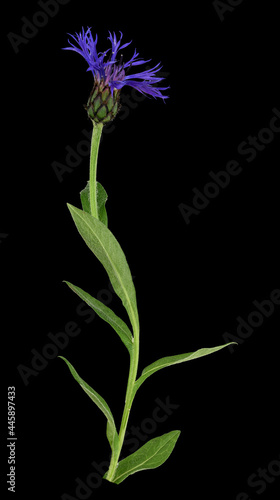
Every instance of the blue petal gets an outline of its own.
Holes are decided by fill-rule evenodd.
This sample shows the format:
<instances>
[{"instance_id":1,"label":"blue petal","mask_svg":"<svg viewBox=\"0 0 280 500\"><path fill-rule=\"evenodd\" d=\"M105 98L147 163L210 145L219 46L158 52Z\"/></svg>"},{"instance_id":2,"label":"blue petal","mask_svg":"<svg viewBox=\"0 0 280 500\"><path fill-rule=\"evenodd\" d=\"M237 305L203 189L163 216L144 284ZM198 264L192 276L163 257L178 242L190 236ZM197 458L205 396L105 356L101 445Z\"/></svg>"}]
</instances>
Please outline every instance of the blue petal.
<instances>
[{"instance_id":1,"label":"blue petal","mask_svg":"<svg viewBox=\"0 0 280 500\"><path fill-rule=\"evenodd\" d=\"M150 95L154 97L159 97L164 99L168 97L164 95L160 92L166 90L170 87L155 87L153 85L165 79L157 76L157 72L162 68L159 63L153 67L131 75L125 74L125 70L129 70L133 66L139 66L151 61L138 58L139 55L135 49L132 58L127 62L123 64L117 61L117 55L118 51L125 48L131 44L131 41L122 45L120 44L124 34L121 31L119 40L114 32L109 34L108 38L111 43L111 48L103 52L97 52L97 46L98 36L94 40L91 32L91 28L88 27L86 31L83 27L81 32L74 35L69 34L73 40L67 40L70 46L63 49L65 50L71 50L80 54L85 59L89 66L87 71L92 71L94 77L98 80L103 79L106 85L110 85L111 93L115 89L120 89L127 85L132 87L144 94Z\"/></svg>"}]
</instances>

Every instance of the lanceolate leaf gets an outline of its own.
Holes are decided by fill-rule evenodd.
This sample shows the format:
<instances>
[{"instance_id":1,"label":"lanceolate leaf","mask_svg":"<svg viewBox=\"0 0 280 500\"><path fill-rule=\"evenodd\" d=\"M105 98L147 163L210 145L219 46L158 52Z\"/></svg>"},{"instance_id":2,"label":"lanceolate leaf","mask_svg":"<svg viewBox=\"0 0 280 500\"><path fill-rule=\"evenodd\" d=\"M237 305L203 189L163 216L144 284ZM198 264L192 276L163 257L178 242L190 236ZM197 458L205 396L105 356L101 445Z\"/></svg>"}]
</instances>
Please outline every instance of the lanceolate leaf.
<instances>
[{"instance_id":1,"label":"lanceolate leaf","mask_svg":"<svg viewBox=\"0 0 280 500\"><path fill-rule=\"evenodd\" d=\"M110 324L115 330L127 348L129 352L131 352L132 344L132 335L129 329L122 319L115 315L113 311L101 302L93 297L89 294L78 287L66 281L65 281L68 286L83 300L104 320Z\"/></svg>"},{"instance_id":2,"label":"lanceolate leaf","mask_svg":"<svg viewBox=\"0 0 280 500\"><path fill-rule=\"evenodd\" d=\"M222 345L211 348L203 348L193 352L171 356L165 357L160 359L144 368L143 372L136 382L134 388L134 395L138 389L147 378L151 375L157 371L161 369L172 365L199 358L215 352L220 350L233 343L228 343L223 345Z\"/></svg>"},{"instance_id":3,"label":"lanceolate leaf","mask_svg":"<svg viewBox=\"0 0 280 500\"><path fill-rule=\"evenodd\" d=\"M83 210L88 213L91 213L90 208L89 188L89 181L88 181L86 186L80 193L80 197Z\"/></svg>"},{"instance_id":4,"label":"lanceolate leaf","mask_svg":"<svg viewBox=\"0 0 280 500\"><path fill-rule=\"evenodd\" d=\"M107 193L103 187L98 181L97 183L97 198L98 216L100 221L108 227L108 221L107 214L105 206L106 200L107 202L108 197ZM80 192L80 196L83 210L88 213L91 214L90 210L89 187L89 182L88 182L85 188Z\"/></svg>"},{"instance_id":5,"label":"lanceolate leaf","mask_svg":"<svg viewBox=\"0 0 280 500\"><path fill-rule=\"evenodd\" d=\"M107 193L103 187L98 181L97 184L97 203L99 220L108 227L108 221L107 214L105 206L108 197ZM88 182L85 188L80 192L80 196L83 210L88 213L91 214L90 210L89 187L89 182Z\"/></svg>"},{"instance_id":6,"label":"lanceolate leaf","mask_svg":"<svg viewBox=\"0 0 280 500\"><path fill-rule=\"evenodd\" d=\"M112 285L116 293L121 299L130 319L133 328L138 329L139 323L136 299L136 295L131 273L124 254L117 240L107 227L101 222L89 214L71 205L67 205L70 211L77 228L79 232L88 246L100 261L106 270L110 279Z\"/></svg>"},{"instance_id":7,"label":"lanceolate leaf","mask_svg":"<svg viewBox=\"0 0 280 500\"><path fill-rule=\"evenodd\" d=\"M107 437L111 447L114 454L117 449L118 443L118 435L115 424L113 416L109 407L105 400L84 381L78 374L70 362L66 358L58 356L65 361L68 366L71 373L75 380L79 383L82 388L91 399L94 402L107 418Z\"/></svg>"},{"instance_id":8,"label":"lanceolate leaf","mask_svg":"<svg viewBox=\"0 0 280 500\"><path fill-rule=\"evenodd\" d=\"M114 478L112 480L113 483L119 484L130 475L142 470L157 468L165 462L173 450L181 431L175 430L177 431L172 431L159 437L152 439L135 452L121 461L118 465Z\"/></svg>"},{"instance_id":9,"label":"lanceolate leaf","mask_svg":"<svg viewBox=\"0 0 280 500\"><path fill-rule=\"evenodd\" d=\"M97 200L98 210L99 220L108 227L108 219L106 210L105 205L108 198L107 192L105 190L102 185L98 182L97 183Z\"/></svg>"}]
</instances>

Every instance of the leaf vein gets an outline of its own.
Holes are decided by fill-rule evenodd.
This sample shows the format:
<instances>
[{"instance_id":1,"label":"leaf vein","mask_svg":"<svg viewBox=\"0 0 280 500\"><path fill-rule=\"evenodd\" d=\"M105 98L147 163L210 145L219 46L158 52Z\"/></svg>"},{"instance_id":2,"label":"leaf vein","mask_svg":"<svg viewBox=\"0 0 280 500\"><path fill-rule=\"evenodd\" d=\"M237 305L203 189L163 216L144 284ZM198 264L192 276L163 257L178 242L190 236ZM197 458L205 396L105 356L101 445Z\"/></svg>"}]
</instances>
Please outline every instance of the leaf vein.
<instances>
[{"instance_id":1,"label":"leaf vein","mask_svg":"<svg viewBox=\"0 0 280 500\"><path fill-rule=\"evenodd\" d=\"M132 306L131 301L128 295L125 287L117 269L114 264L114 263L110 257L101 240L95 232L94 234L103 250L108 260L112 267L118 281L125 295L130 312L133 317L134 320L136 320L135 314ZM86 225L89 229L91 231L92 229L88 223L84 218L82 218L80 214L76 212L77 214L80 218ZM132 325L133 327L133 323L132 321Z\"/></svg>"},{"instance_id":2,"label":"leaf vein","mask_svg":"<svg viewBox=\"0 0 280 500\"><path fill-rule=\"evenodd\" d=\"M150 460L160 452L169 442L169 441L173 439L173 436L171 436L169 440L165 442L164 443L155 453L139 464L126 471L120 475L114 478L114 480L118 480L123 476L127 474L130 475L133 470L137 469L140 471L144 469L138 469L138 467L140 467Z\"/></svg>"}]
</instances>

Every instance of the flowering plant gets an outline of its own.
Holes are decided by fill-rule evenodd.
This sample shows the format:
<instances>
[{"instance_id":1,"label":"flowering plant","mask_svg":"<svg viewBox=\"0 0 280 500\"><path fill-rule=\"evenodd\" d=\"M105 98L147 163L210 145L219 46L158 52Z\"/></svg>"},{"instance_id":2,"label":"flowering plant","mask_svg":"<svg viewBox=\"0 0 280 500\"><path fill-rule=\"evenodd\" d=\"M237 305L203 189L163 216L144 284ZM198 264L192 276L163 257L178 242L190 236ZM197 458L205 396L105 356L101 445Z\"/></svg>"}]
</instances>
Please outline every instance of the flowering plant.
<instances>
[{"instance_id":1,"label":"flowering plant","mask_svg":"<svg viewBox=\"0 0 280 500\"><path fill-rule=\"evenodd\" d=\"M77 229L87 245L104 267L114 290L121 300L130 320L130 327L108 307L77 286L66 281L67 285L103 319L113 327L129 353L130 364L124 408L120 428L118 432L111 410L105 400L82 379L69 361L62 357L67 364L72 375L86 393L104 414L107 420L107 436L111 449L111 459L109 468L104 477L109 481L118 484L130 475L142 470L155 468L164 463L171 453L180 434L180 430L175 430L150 440L135 452L119 461L120 454L124 440L131 407L136 393L145 380L154 373L163 368L211 354L230 344L226 344L210 348L205 348L192 352L164 357L147 366L138 377L139 347L139 334L140 330L135 288L126 258L120 245L108 227L108 220L105 205L107 198L107 192L96 179L98 151L103 126L115 117L120 106L119 101L121 89L126 85L130 86L142 93L157 98L165 99L169 97L161 93L169 88L154 86L164 79L156 75L160 69L159 63L151 69L129 74L132 68L148 62L139 58L135 49L133 56L127 63L123 63L123 56L118 56L119 51L127 47L132 42L121 45L122 33L118 41L115 34L109 34L110 48L103 52L97 52L97 35L94 41L90 27L71 37L76 44L71 41L66 49L81 54L88 64L88 70L93 73L94 83L86 108L93 125L91 147L89 180L84 190L80 193L82 209L67 204Z\"/></svg>"}]
</instances>

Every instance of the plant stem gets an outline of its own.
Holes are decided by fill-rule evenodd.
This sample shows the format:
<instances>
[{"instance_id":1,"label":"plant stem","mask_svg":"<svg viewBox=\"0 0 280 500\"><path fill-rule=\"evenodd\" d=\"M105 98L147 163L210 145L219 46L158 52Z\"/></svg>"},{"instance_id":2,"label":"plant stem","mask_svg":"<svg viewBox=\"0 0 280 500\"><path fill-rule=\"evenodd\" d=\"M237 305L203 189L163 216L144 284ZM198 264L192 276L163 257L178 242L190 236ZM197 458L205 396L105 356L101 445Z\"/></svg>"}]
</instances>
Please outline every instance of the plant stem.
<instances>
[{"instance_id":1,"label":"plant stem","mask_svg":"<svg viewBox=\"0 0 280 500\"><path fill-rule=\"evenodd\" d=\"M107 481L115 482L113 481L122 447L125 435L129 417L131 408L135 394L134 393L134 385L136 380L139 360L139 327L137 321L137 325L133 328L134 332L134 341L132 350L130 358L130 367L128 380L126 393L125 404L120 428L119 435L119 445L118 452L111 458L111 462L106 477Z\"/></svg>"},{"instance_id":2,"label":"plant stem","mask_svg":"<svg viewBox=\"0 0 280 500\"><path fill-rule=\"evenodd\" d=\"M130 315L134 335L133 344L130 357L130 366L126 394L125 403L119 434L119 446L115 453L112 454L110 466L105 478L112 483L115 474L125 435L131 408L134 397L134 387L137 375L139 359L139 323L138 314L135 315L132 310ZM102 124L94 123L91 143L90 166L89 193L90 209L91 215L98 219L97 188L97 182L96 178L98 153L103 126Z\"/></svg>"},{"instance_id":3,"label":"plant stem","mask_svg":"<svg viewBox=\"0 0 280 500\"><path fill-rule=\"evenodd\" d=\"M97 123L93 122L93 128L91 144L90 163L90 167L89 190L89 196L91 215L98 219L97 191L97 183L96 179L97 167L97 162L99 146L103 127L103 123Z\"/></svg>"}]
</instances>

